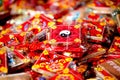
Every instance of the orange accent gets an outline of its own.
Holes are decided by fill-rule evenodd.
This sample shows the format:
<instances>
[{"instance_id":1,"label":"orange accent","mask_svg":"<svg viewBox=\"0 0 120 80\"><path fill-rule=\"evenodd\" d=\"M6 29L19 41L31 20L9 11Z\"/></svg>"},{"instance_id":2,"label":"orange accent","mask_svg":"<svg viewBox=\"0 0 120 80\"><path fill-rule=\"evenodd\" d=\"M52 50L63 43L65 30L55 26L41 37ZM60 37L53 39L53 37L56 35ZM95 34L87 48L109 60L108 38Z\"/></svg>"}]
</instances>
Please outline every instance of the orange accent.
<instances>
[{"instance_id":1,"label":"orange accent","mask_svg":"<svg viewBox=\"0 0 120 80\"><path fill-rule=\"evenodd\" d=\"M48 22L48 27L50 27L52 29L56 29L58 27L56 27L54 22Z\"/></svg>"},{"instance_id":2,"label":"orange accent","mask_svg":"<svg viewBox=\"0 0 120 80\"><path fill-rule=\"evenodd\" d=\"M40 23L40 20L37 18L36 18L32 21L32 25L36 25Z\"/></svg>"},{"instance_id":3,"label":"orange accent","mask_svg":"<svg viewBox=\"0 0 120 80\"><path fill-rule=\"evenodd\" d=\"M14 38L14 35L9 35L9 37L10 39Z\"/></svg>"},{"instance_id":4,"label":"orange accent","mask_svg":"<svg viewBox=\"0 0 120 80\"><path fill-rule=\"evenodd\" d=\"M106 49L103 48L98 48L97 51L102 51Z\"/></svg>"},{"instance_id":5,"label":"orange accent","mask_svg":"<svg viewBox=\"0 0 120 80\"><path fill-rule=\"evenodd\" d=\"M97 37L102 37L102 35L100 34L96 34Z\"/></svg>"},{"instance_id":6,"label":"orange accent","mask_svg":"<svg viewBox=\"0 0 120 80\"><path fill-rule=\"evenodd\" d=\"M68 62L72 61L74 59L70 58L66 58L65 60Z\"/></svg>"},{"instance_id":7,"label":"orange accent","mask_svg":"<svg viewBox=\"0 0 120 80\"><path fill-rule=\"evenodd\" d=\"M43 52L44 55L49 55L49 52L45 49Z\"/></svg>"},{"instance_id":8,"label":"orange accent","mask_svg":"<svg viewBox=\"0 0 120 80\"><path fill-rule=\"evenodd\" d=\"M8 69L7 68L2 66L1 68L0 66L0 71L6 73L8 72Z\"/></svg>"},{"instance_id":9,"label":"orange accent","mask_svg":"<svg viewBox=\"0 0 120 80\"><path fill-rule=\"evenodd\" d=\"M4 47L3 46L0 50L0 55L2 55L6 53L6 48Z\"/></svg>"},{"instance_id":10,"label":"orange accent","mask_svg":"<svg viewBox=\"0 0 120 80\"><path fill-rule=\"evenodd\" d=\"M95 16L95 13L91 12L90 14L91 16Z\"/></svg>"},{"instance_id":11,"label":"orange accent","mask_svg":"<svg viewBox=\"0 0 120 80\"><path fill-rule=\"evenodd\" d=\"M34 59L37 60L39 59L39 56L35 56Z\"/></svg>"},{"instance_id":12,"label":"orange accent","mask_svg":"<svg viewBox=\"0 0 120 80\"><path fill-rule=\"evenodd\" d=\"M98 62L104 62L106 60L102 59Z\"/></svg>"},{"instance_id":13,"label":"orange accent","mask_svg":"<svg viewBox=\"0 0 120 80\"><path fill-rule=\"evenodd\" d=\"M35 17L35 18L39 18L40 16L40 14L36 14Z\"/></svg>"},{"instance_id":14,"label":"orange accent","mask_svg":"<svg viewBox=\"0 0 120 80\"><path fill-rule=\"evenodd\" d=\"M25 59L27 58L23 59L23 62L26 63L30 62L30 59Z\"/></svg>"},{"instance_id":15,"label":"orange accent","mask_svg":"<svg viewBox=\"0 0 120 80\"><path fill-rule=\"evenodd\" d=\"M49 65L46 65L46 69L52 72L57 72L63 70L64 66L62 63L53 63ZM55 68L54 69L54 67L55 67Z\"/></svg>"},{"instance_id":16,"label":"orange accent","mask_svg":"<svg viewBox=\"0 0 120 80\"><path fill-rule=\"evenodd\" d=\"M63 71L63 73L67 73L65 74L69 73L69 68L65 68Z\"/></svg>"},{"instance_id":17,"label":"orange accent","mask_svg":"<svg viewBox=\"0 0 120 80\"><path fill-rule=\"evenodd\" d=\"M120 43L116 42L115 41L115 45L118 46L120 45Z\"/></svg>"},{"instance_id":18,"label":"orange accent","mask_svg":"<svg viewBox=\"0 0 120 80\"><path fill-rule=\"evenodd\" d=\"M46 40L42 42L45 44L47 44L49 42Z\"/></svg>"},{"instance_id":19,"label":"orange accent","mask_svg":"<svg viewBox=\"0 0 120 80\"><path fill-rule=\"evenodd\" d=\"M60 80L62 76L63 77L67 77L71 80L74 80L74 76L71 74L60 74L54 79L56 80Z\"/></svg>"},{"instance_id":20,"label":"orange accent","mask_svg":"<svg viewBox=\"0 0 120 80\"><path fill-rule=\"evenodd\" d=\"M11 31L9 30L11 29L5 29L7 30L2 30L1 34L6 34Z\"/></svg>"},{"instance_id":21,"label":"orange accent","mask_svg":"<svg viewBox=\"0 0 120 80\"><path fill-rule=\"evenodd\" d=\"M80 25L75 25L74 28L76 29L80 28Z\"/></svg>"},{"instance_id":22,"label":"orange accent","mask_svg":"<svg viewBox=\"0 0 120 80\"><path fill-rule=\"evenodd\" d=\"M110 48L108 51L111 53L115 51L115 48Z\"/></svg>"},{"instance_id":23,"label":"orange accent","mask_svg":"<svg viewBox=\"0 0 120 80\"><path fill-rule=\"evenodd\" d=\"M78 43L79 41L81 44L81 40L78 38L74 39L74 42Z\"/></svg>"},{"instance_id":24,"label":"orange accent","mask_svg":"<svg viewBox=\"0 0 120 80\"><path fill-rule=\"evenodd\" d=\"M104 70L99 66L95 69L100 72Z\"/></svg>"},{"instance_id":25,"label":"orange accent","mask_svg":"<svg viewBox=\"0 0 120 80\"><path fill-rule=\"evenodd\" d=\"M63 59L60 59L59 62L61 63L65 63L67 62Z\"/></svg>"},{"instance_id":26,"label":"orange accent","mask_svg":"<svg viewBox=\"0 0 120 80\"><path fill-rule=\"evenodd\" d=\"M100 32L102 31L101 28L97 28L96 30Z\"/></svg>"},{"instance_id":27,"label":"orange accent","mask_svg":"<svg viewBox=\"0 0 120 80\"><path fill-rule=\"evenodd\" d=\"M36 64L32 66L32 69L36 69L40 68L40 66Z\"/></svg>"},{"instance_id":28,"label":"orange accent","mask_svg":"<svg viewBox=\"0 0 120 80\"><path fill-rule=\"evenodd\" d=\"M113 6L115 4L113 2L109 0L106 0L104 1L107 6Z\"/></svg>"},{"instance_id":29,"label":"orange accent","mask_svg":"<svg viewBox=\"0 0 120 80\"><path fill-rule=\"evenodd\" d=\"M4 42L0 42L0 45L4 44L2 43Z\"/></svg>"},{"instance_id":30,"label":"orange accent","mask_svg":"<svg viewBox=\"0 0 120 80\"><path fill-rule=\"evenodd\" d=\"M57 19L57 22L63 22L62 19Z\"/></svg>"},{"instance_id":31,"label":"orange accent","mask_svg":"<svg viewBox=\"0 0 120 80\"><path fill-rule=\"evenodd\" d=\"M115 40L120 40L120 37L115 37Z\"/></svg>"},{"instance_id":32,"label":"orange accent","mask_svg":"<svg viewBox=\"0 0 120 80\"><path fill-rule=\"evenodd\" d=\"M4 37L2 36L4 35L0 34L0 38Z\"/></svg>"},{"instance_id":33,"label":"orange accent","mask_svg":"<svg viewBox=\"0 0 120 80\"><path fill-rule=\"evenodd\" d=\"M105 80L117 80L112 77L110 76L105 76L104 79Z\"/></svg>"},{"instance_id":34,"label":"orange accent","mask_svg":"<svg viewBox=\"0 0 120 80\"><path fill-rule=\"evenodd\" d=\"M87 67L87 65L80 65L77 69L78 72L82 73L86 71Z\"/></svg>"},{"instance_id":35,"label":"orange accent","mask_svg":"<svg viewBox=\"0 0 120 80\"><path fill-rule=\"evenodd\" d=\"M41 29L38 25L34 25L34 26L28 29L28 31L31 31L33 29L37 29L40 33Z\"/></svg>"},{"instance_id":36,"label":"orange accent","mask_svg":"<svg viewBox=\"0 0 120 80\"><path fill-rule=\"evenodd\" d=\"M110 25L114 25L116 23L112 20L108 20L110 21L108 22Z\"/></svg>"},{"instance_id":37,"label":"orange accent","mask_svg":"<svg viewBox=\"0 0 120 80\"><path fill-rule=\"evenodd\" d=\"M102 26L105 26L106 24L106 22L100 22L101 27Z\"/></svg>"},{"instance_id":38,"label":"orange accent","mask_svg":"<svg viewBox=\"0 0 120 80\"><path fill-rule=\"evenodd\" d=\"M20 33L21 36L25 36L26 34L26 32L24 32Z\"/></svg>"},{"instance_id":39,"label":"orange accent","mask_svg":"<svg viewBox=\"0 0 120 80\"><path fill-rule=\"evenodd\" d=\"M46 64L44 62L39 64L40 68L46 67L45 66Z\"/></svg>"},{"instance_id":40,"label":"orange accent","mask_svg":"<svg viewBox=\"0 0 120 80\"><path fill-rule=\"evenodd\" d=\"M82 23L84 21L81 19L77 19L77 23L78 22Z\"/></svg>"},{"instance_id":41,"label":"orange accent","mask_svg":"<svg viewBox=\"0 0 120 80\"><path fill-rule=\"evenodd\" d=\"M51 39L49 43L51 44L55 44L56 42L56 40L55 39Z\"/></svg>"},{"instance_id":42,"label":"orange accent","mask_svg":"<svg viewBox=\"0 0 120 80\"><path fill-rule=\"evenodd\" d=\"M23 26L22 27L21 25L17 27L17 29L21 29Z\"/></svg>"},{"instance_id":43,"label":"orange accent","mask_svg":"<svg viewBox=\"0 0 120 80\"><path fill-rule=\"evenodd\" d=\"M91 3L86 6L90 7L95 7L95 4L93 3Z\"/></svg>"}]
</instances>

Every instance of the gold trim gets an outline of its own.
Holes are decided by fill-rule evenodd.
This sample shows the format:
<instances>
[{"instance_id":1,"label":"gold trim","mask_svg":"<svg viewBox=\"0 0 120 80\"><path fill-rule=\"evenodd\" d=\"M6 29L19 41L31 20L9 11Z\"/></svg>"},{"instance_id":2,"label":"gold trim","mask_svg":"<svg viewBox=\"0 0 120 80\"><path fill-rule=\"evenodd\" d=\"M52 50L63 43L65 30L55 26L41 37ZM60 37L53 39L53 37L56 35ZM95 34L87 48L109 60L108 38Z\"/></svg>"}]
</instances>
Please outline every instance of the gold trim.
<instances>
[{"instance_id":1,"label":"gold trim","mask_svg":"<svg viewBox=\"0 0 120 80\"><path fill-rule=\"evenodd\" d=\"M107 51L110 53L114 52L115 50L115 48L111 48Z\"/></svg>"},{"instance_id":2,"label":"gold trim","mask_svg":"<svg viewBox=\"0 0 120 80\"><path fill-rule=\"evenodd\" d=\"M59 74L56 78L55 80L60 80L61 77L66 77L66 76L70 78L70 80L74 80L74 76L71 74Z\"/></svg>"},{"instance_id":3,"label":"gold trim","mask_svg":"<svg viewBox=\"0 0 120 80\"><path fill-rule=\"evenodd\" d=\"M66 58L65 60L68 62L72 61L74 59L70 58Z\"/></svg>"},{"instance_id":4,"label":"gold trim","mask_svg":"<svg viewBox=\"0 0 120 80\"><path fill-rule=\"evenodd\" d=\"M32 66L32 69L37 69L41 67L37 64L36 64Z\"/></svg>"},{"instance_id":5,"label":"gold trim","mask_svg":"<svg viewBox=\"0 0 120 80\"><path fill-rule=\"evenodd\" d=\"M61 63L65 63L67 62L63 59L60 59L59 62Z\"/></svg>"},{"instance_id":6,"label":"gold trim","mask_svg":"<svg viewBox=\"0 0 120 80\"><path fill-rule=\"evenodd\" d=\"M81 44L81 40L79 38L75 38L74 41L74 42L78 43L79 41Z\"/></svg>"},{"instance_id":7,"label":"gold trim","mask_svg":"<svg viewBox=\"0 0 120 80\"><path fill-rule=\"evenodd\" d=\"M63 73L67 73L65 74L69 73L69 68L65 68L63 71Z\"/></svg>"},{"instance_id":8,"label":"gold trim","mask_svg":"<svg viewBox=\"0 0 120 80\"><path fill-rule=\"evenodd\" d=\"M113 77L109 76L105 76L103 80L115 80Z\"/></svg>"},{"instance_id":9,"label":"gold trim","mask_svg":"<svg viewBox=\"0 0 120 80\"><path fill-rule=\"evenodd\" d=\"M58 27L55 26L55 22L48 22L48 27L53 28L51 29L56 29Z\"/></svg>"},{"instance_id":10,"label":"gold trim","mask_svg":"<svg viewBox=\"0 0 120 80\"><path fill-rule=\"evenodd\" d=\"M44 55L49 55L49 52L45 49L43 52Z\"/></svg>"},{"instance_id":11,"label":"gold trim","mask_svg":"<svg viewBox=\"0 0 120 80\"><path fill-rule=\"evenodd\" d=\"M2 66L1 68L0 66L0 71L6 73L8 72L8 69L7 68Z\"/></svg>"},{"instance_id":12,"label":"gold trim","mask_svg":"<svg viewBox=\"0 0 120 80\"><path fill-rule=\"evenodd\" d=\"M35 18L39 18L41 14L37 14L36 13Z\"/></svg>"},{"instance_id":13,"label":"gold trim","mask_svg":"<svg viewBox=\"0 0 120 80\"><path fill-rule=\"evenodd\" d=\"M80 25L75 25L74 28L76 29L80 28Z\"/></svg>"},{"instance_id":14,"label":"gold trim","mask_svg":"<svg viewBox=\"0 0 120 80\"><path fill-rule=\"evenodd\" d=\"M55 44L56 42L56 40L54 39L52 39L48 42L51 44Z\"/></svg>"}]
</instances>

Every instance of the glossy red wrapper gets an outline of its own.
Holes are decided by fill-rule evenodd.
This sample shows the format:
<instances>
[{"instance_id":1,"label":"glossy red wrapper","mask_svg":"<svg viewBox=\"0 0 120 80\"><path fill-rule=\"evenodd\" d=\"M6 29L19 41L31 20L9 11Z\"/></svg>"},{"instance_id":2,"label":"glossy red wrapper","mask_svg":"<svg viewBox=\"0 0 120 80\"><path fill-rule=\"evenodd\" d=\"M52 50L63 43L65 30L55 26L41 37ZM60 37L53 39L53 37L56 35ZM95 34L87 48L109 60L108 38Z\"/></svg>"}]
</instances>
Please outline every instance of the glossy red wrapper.
<instances>
[{"instance_id":1,"label":"glossy red wrapper","mask_svg":"<svg viewBox=\"0 0 120 80\"><path fill-rule=\"evenodd\" d=\"M93 21L89 21L85 20L84 22L83 20L82 27L83 25L81 32L82 30L82 36L87 38L89 40L87 41L94 42L98 42L96 43L102 42L103 39L104 27L105 26L104 23L100 22Z\"/></svg>"},{"instance_id":2,"label":"glossy red wrapper","mask_svg":"<svg viewBox=\"0 0 120 80\"><path fill-rule=\"evenodd\" d=\"M115 37L109 50L108 49L108 53L113 54L119 54L120 53L119 50L120 52L119 45L120 41L120 37Z\"/></svg>"},{"instance_id":3,"label":"glossy red wrapper","mask_svg":"<svg viewBox=\"0 0 120 80\"><path fill-rule=\"evenodd\" d=\"M39 73L44 74L50 76L52 76L56 74L57 73L58 73L67 67L68 67L69 64L72 59L73 58L66 57L62 55L55 54L47 51L48 50L44 50L42 54L41 54L39 58L32 67L33 70Z\"/></svg>"},{"instance_id":4,"label":"glossy red wrapper","mask_svg":"<svg viewBox=\"0 0 120 80\"><path fill-rule=\"evenodd\" d=\"M80 29L80 25L69 26L63 25L58 25L56 26L51 26L50 29L50 35L48 35L48 39L50 40L50 43L55 43L56 44L61 43L65 44L69 43L67 44L72 43L81 43L81 38Z\"/></svg>"}]
</instances>

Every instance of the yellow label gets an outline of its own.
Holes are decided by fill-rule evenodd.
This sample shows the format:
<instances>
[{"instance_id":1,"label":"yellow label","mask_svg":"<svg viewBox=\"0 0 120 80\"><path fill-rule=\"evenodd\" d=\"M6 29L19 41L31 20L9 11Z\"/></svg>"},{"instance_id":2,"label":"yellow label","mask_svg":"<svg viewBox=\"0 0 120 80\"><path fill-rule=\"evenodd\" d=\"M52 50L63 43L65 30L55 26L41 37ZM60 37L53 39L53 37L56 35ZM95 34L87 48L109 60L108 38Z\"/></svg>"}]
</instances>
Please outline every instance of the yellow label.
<instances>
[{"instance_id":1,"label":"yellow label","mask_svg":"<svg viewBox=\"0 0 120 80\"><path fill-rule=\"evenodd\" d=\"M0 50L0 55L4 54L6 52L6 48L4 47L3 46Z\"/></svg>"},{"instance_id":2,"label":"yellow label","mask_svg":"<svg viewBox=\"0 0 120 80\"><path fill-rule=\"evenodd\" d=\"M73 40L75 41L73 42L78 42L76 43L80 42L81 44L81 40L78 38L77 38Z\"/></svg>"},{"instance_id":3,"label":"yellow label","mask_svg":"<svg viewBox=\"0 0 120 80\"><path fill-rule=\"evenodd\" d=\"M56 27L54 22L49 22L48 25L48 27L53 28L51 29L56 29L58 27Z\"/></svg>"},{"instance_id":4,"label":"yellow label","mask_svg":"<svg viewBox=\"0 0 120 80\"><path fill-rule=\"evenodd\" d=\"M21 25L17 27L17 29L21 29L23 27Z\"/></svg>"},{"instance_id":5,"label":"yellow label","mask_svg":"<svg viewBox=\"0 0 120 80\"><path fill-rule=\"evenodd\" d=\"M30 62L30 59L23 59L23 62L26 63Z\"/></svg>"},{"instance_id":6,"label":"yellow label","mask_svg":"<svg viewBox=\"0 0 120 80\"><path fill-rule=\"evenodd\" d=\"M63 73L69 73L69 69L67 68L66 67L63 71Z\"/></svg>"},{"instance_id":7,"label":"yellow label","mask_svg":"<svg viewBox=\"0 0 120 80\"><path fill-rule=\"evenodd\" d=\"M117 80L112 77L110 76L105 76L104 79L105 80Z\"/></svg>"},{"instance_id":8,"label":"yellow label","mask_svg":"<svg viewBox=\"0 0 120 80\"><path fill-rule=\"evenodd\" d=\"M103 48L99 48L96 50L101 51L106 50Z\"/></svg>"},{"instance_id":9,"label":"yellow label","mask_svg":"<svg viewBox=\"0 0 120 80\"><path fill-rule=\"evenodd\" d=\"M75 25L74 28L76 29L80 28L80 25Z\"/></svg>"},{"instance_id":10,"label":"yellow label","mask_svg":"<svg viewBox=\"0 0 120 80\"><path fill-rule=\"evenodd\" d=\"M106 24L106 22L100 22L101 27L102 26L105 26Z\"/></svg>"},{"instance_id":11,"label":"yellow label","mask_svg":"<svg viewBox=\"0 0 120 80\"><path fill-rule=\"evenodd\" d=\"M65 60L68 62L72 61L74 59L70 58L66 58Z\"/></svg>"},{"instance_id":12,"label":"yellow label","mask_svg":"<svg viewBox=\"0 0 120 80\"><path fill-rule=\"evenodd\" d=\"M37 65L33 65L32 68L32 69L36 69L40 68L40 66L36 64Z\"/></svg>"},{"instance_id":13,"label":"yellow label","mask_svg":"<svg viewBox=\"0 0 120 80\"><path fill-rule=\"evenodd\" d=\"M0 66L0 71L6 73L8 72L8 69L2 66L1 68Z\"/></svg>"},{"instance_id":14,"label":"yellow label","mask_svg":"<svg viewBox=\"0 0 120 80\"><path fill-rule=\"evenodd\" d=\"M39 18L40 16L39 12L38 14L35 15L35 18Z\"/></svg>"},{"instance_id":15,"label":"yellow label","mask_svg":"<svg viewBox=\"0 0 120 80\"><path fill-rule=\"evenodd\" d=\"M57 19L58 22L62 22L62 19Z\"/></svg>"},{"instance_id":16,"label":"yellow label","mask_svg":"<svg viewBox=\"0 0 120 80\"><path fill-rule=\"evenodd\" d=\"M55 44L56 42L55 38L54 40L53 38L51 41L50 39L50 44Z\"/></svg>"},{"instance_id":17,"label":"yellow label","mask_svg":"<svg viewBox=\"0 0 120 80\"><path fill-rule=\"evenodd\" d=\"M115 48L110 48L109 51L111 53L115 51Z\"/></svg>"},{"instance_id":18,"label":"yellow label","mask_svg":"<svg viewBox=\"0 0 120 80\"><path fill-rule=\"evenodd\" d=\"M44 55L49 55L49 52L45 49L43 52Z\"/></svg>"},{"instance_id":19,"label":"yellow label","mask_svg":"<svg viewBox=\"0 0 120 80\"><path fill-rule=\"evenodd\" d=\"M120 40L120 37L115 37L116 40Z\"/></svg>"},{"instance_id":20,"label":"yellow label","mask_svg":"<svg viewBox=\"0 0 120 80\"><path fill-rule=\"evenodd\" d=\"M103 69L99 66L95 69L98 71L103 71Z\"/></svg>"}]
</instances>

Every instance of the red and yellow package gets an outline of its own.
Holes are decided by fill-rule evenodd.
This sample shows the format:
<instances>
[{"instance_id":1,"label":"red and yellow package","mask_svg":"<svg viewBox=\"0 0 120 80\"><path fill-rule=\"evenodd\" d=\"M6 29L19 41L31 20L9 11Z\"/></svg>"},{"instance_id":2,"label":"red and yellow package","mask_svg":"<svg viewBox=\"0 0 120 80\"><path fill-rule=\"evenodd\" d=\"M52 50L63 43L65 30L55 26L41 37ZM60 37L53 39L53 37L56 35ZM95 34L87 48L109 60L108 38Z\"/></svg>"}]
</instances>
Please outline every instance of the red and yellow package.
<instances>
[{"instance_id":1,"label":"red and yellow package","mask_svg":"<svg viewBox=\"0 0 120 80\"><path fill-rule=\"evenodd\" d=\"M95 70L98 76L105 80L107 79L112 80L116 80L120 79L120 73L119 75L120 69L120 58L116 58L116 59L109 60L102 62L104 63L98 64L97 68L95 68Z\"/></svg>"},{"instance_id":2,"label":"red and yellow package","mask_svg":"<svg viewBox=\"0 0 120 80\"><path fill-rule=\"evenodd\" d=\"M100 7L112 7L113 8L119 6L120 2L120 0L105 0L107 1L101 0L96 0L98 1L94 0L94 2L95 6Z\"/></svg>"},{"instance_id":3,"label":"red and yellow package","mask_svg":"<svg viewBox=\"0 0 120 80\"><path fill-rule=\"evenodd\" d=\"M68 44L68 45L72 43L81 43L81 36L80 29L80 25L69 26L63 25L59 25L55 26L49 26L50 30L50 35L48 35L48 40L51 40L49 41L51 45L52 44L59 44L60 43L64 44Z\"/></svg>"},{"instance_id":4,"label":"red and yellow package","mask_svg":"<svg viewBox=\"0 0 120 80\"><path fill-rule=\"evenodd\" d=\"M104 22L103 22L89 21L85 20L84 22L83 20L82 27L83 25L81 32L82 30L82 36L88 38L86 39L90 42L98 42L96 43L102 42L103 38L103 35L105 27L104 28L105 24Z\"/></svg>"},{"instance_id":5,"label":"red and yellow package","mask_svg":"<svg viewBox=\"0 0 120 80\"><path fill-rule=\"evenodd\" d=\"M7 58L6 49L7 48L3 47L0 49L0 73L4 73L3 74L8 72L7 62Z\"/></svg>"},{"instance_id":6,"label":"red and yellow package","mask_svg":"<svg viewBox=\"0 0 120 80\"><path fill-rule=\"evenodd\" d=\"M33 17L19 26L17 28L23 31L33 31L35 34L36 34L47 27L47 26L51 26L55 24L52 19L43 14L37 13L39 14L37 14ZM34 31L35 31L36 32L34 32Z\"/></svg>"},{"instance_id":7,"label":"red and yellow package","mask_svg":"<svg viewBox=\"0 0 120 80\"><path fill-rule=\"evenodd\" d=\"M102 55L106 53L106 49L100 45L96 44L93 45L89 47L91 48L89 48L87 53L89 53L87 55L81 58L81 60L84 60L82 61L87 60L94 58L93 59L98 56Z\"/></svg>"},{"instance_id":8,"label":"red and yellow package","mask_svg":"<svg viewBox=\"0 0 120 80\"><path fill-rule=\"evenodd\" d=\"M73 57L74 58L78 58L82 57L82 56L86 50L86 48L85 47L81 45L81 46L78 44L73 44L71 45L62 45L52 46L55 52L62 54L66 56Z\"/></svg>"},{"instance_id":9,"label":"red and yellow package","mask_svg":"<svg viewBox=\"0 0 120 80\"><path fill-rule=\"evenodd\" d=\"M69 64L72 60L72 58L68 57L66 57L62 55L55 54L51 52L49 52L45 49L42 54L41 54L39 58L32 67L32 70L36 71L36 72L50 76L52 76L56 74L57 73L58 73L67 67L68 67Z\"/></svg>"},{"instance_id":10,"label":"red and yellow package","mask_svg":"<svg viewBox=\"0 0 120 80\"><path fill-rule=\"evenodd\" d=\"M7 50L8 58L8 62L10 63L8 63L11 68L17 67L18 67L25 64L30 62L30 59L23 55L23 53L15 49L13 51L8 48L7 47L8 52ZM17 69L18 68L16 68L16 69Z\"/></svg>"},{"instance_id":11,"label":"red and yellow package","mask_svg":"<svg viewBox=\"0 0 120 80\"><path fill-rule=\"evenodd\" d=\"M102 68L103 67L97 66L99 67L95 68L96 75L105 80L108 80L106 79L111 80L116 80L110 73Z\"/></svg>"},{"instance_id":12,"label":"red and yellow package","mask_svg":"<svg viewBox=\"0 0 120 80\"><path fill-rule=\"evenodd\" d=\"M80 46L81 45L76 43L74 44L75 43L67 45L59 44L52 47L54 47L54 51L58 52L62 52L66 51L71 52L83 52L83 50L84 48Z\"/></svg>"},{"instance_id":13,"label":"red and yellow package","mask_svg":"<svg viewBox=\"0 0 120 80\"><path fill-rule=\"evenodd\" d=\"M120 54L120 48L119 50L120 44L120 37L116 36L118 37L115 37L111 45L109 51L108 49L108 53L115 54Z\"/></svg>"}]
</instances>

